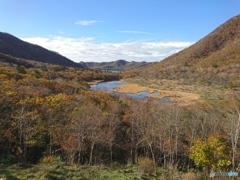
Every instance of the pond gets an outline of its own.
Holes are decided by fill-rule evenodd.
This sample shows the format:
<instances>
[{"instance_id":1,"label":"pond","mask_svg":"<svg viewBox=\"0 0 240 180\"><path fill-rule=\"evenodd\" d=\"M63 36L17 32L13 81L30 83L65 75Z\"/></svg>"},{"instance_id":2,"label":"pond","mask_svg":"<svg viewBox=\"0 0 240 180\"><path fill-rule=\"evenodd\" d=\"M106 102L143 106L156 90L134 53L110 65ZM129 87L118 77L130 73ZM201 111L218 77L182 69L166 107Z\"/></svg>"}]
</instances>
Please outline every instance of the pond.
<instances>
[{"instance_id":1,"label":"pond","mask_svg":"<svg viewBox=\"0 0 240 180\"><path fill-rule=\"evenodd\" d=\"M109 82L102 82L95 84L91 85L91 89L94 90L100 90L110 92L114 92L114 91L113 89L121 85L125 84L125 82L119 81L111 81Z\"/></svg>"},{"instance_id":2,"label":"pond","mask_svg":"<svg viewBox=\"0 0 240 180\"><path fill-rule=\"evenodd\" d=\"M120 73L121 71L120 70L108 69L104 69L100 71L105 72L117 73Z\"/></svg>"},{"instance_id":3,"label":"pond","mask_svg":"<svg viewBox=\"0 0 240 180\"><path fill-rule=\"evenodd\" d=\"M91 85L91 89L94 90L99 90L104 91L118 95L119 93L113 90L116 88L121 85L126 84L126 82L120 81L111 81L109 82L102 82L95 84ZM126 93L127 96L131 98L139 100L144 99L148 97L150 93L148 92L144 91L137 93ZM165 97L161 99L162 102L166 102L169 101L169 97ZM152 94L158 94L160 93L156 91L156 92L151 93Z\"/></svg>"}]
</instances>

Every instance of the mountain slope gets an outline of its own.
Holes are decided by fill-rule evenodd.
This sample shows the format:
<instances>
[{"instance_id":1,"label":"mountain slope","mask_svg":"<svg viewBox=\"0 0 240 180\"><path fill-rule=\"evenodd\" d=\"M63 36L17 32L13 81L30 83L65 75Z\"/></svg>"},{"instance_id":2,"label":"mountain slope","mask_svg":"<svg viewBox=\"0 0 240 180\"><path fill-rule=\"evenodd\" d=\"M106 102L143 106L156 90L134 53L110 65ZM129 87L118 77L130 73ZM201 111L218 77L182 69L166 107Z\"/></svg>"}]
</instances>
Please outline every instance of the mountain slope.
<instances>
[{"instance_id":1,"label":"mountain slope","mask_svg":"<svg viewBox=\"0 0 240 180\"><path fill-rule=\"evenodd\" d=\"M150 66L143 71L141 75L147 77L154 77L170 79L185 79L186 82L198 82L208 84L212 84L236 86L240 86L240 76L239 78L240 70L240 15L239 15L232 18L217 28L212 32L208 35L190 47L175 54L154 65L155 66Z\"/></svg>"},{"instance_id":2,"label":"mountain slope","mask_svg":"<svg viewBox=\"0 0 240 180\"><path fill-rule=\"evenodd\" d=\"M132 70L142 68L147 66L151 64L152 63L142 62L133 62L135 61L130 62L123 60L116 60L118 61L104 62L80 62L80 64L84 67L96 69L107 70L105 69L112 70L123 70L121 71L128 70Z\"/></svg>"},{"instance_id":3,"label":"mountain slope","mask_svg":"<svg viewBox=\"0 0 240 180\"><path fill-rule=\"evenodd\" d=\"M48 63L57 64L67 66L76 66L80 67L80 65L63 56L58 53L48 50L40 46L29 43L21 40L7 33L0 32L0 53L6 54L19 58L28 59L41 62Z\"/></svg>"}]
</instances>

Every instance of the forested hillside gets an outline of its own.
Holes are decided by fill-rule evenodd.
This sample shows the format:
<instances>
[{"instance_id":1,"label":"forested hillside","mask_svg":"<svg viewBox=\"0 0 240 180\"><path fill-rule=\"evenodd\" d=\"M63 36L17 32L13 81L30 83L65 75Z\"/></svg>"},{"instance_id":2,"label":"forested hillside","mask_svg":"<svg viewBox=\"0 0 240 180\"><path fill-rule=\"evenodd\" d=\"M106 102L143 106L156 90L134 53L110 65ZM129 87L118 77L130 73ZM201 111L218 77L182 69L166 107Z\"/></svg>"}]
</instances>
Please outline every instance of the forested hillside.
<instances>
[{"instance_id":1,"label":"forested hillside","mask_svg":"<svg viewBox=\"0 0 240 180\"><path fill-rule=\"evenodd\" d=\"M148 66L149 65L153 63L141 62L133 62L135 61L130 62L123 60L116 60L118 61L104 62L80 62L80 63L83 67L95 69L104 70L116 70L121 71L138 70Z\"/></svg>"},{"instance_id":2,"label":"forested hillside","mask_svg":"<svg viewBox=\"0 0 240 180\"><path fill-rule=\"evenodd\" d=\"M51 51L44 48L40 46L29 43L21 40L14 36L7 33L0 32L0 53L1 53L13 56L19 58L32 60L36 61L41 62L56 64L67 66L82 67L77 63L76 63L65 57L56 52Z\"/></svg>"},{"instance_id":3,"label":"forested hillside","mask_svg":"<svg viewBox=\"0 0 240 180\"><path fill-rule=\"evenodd\" d=\"M184 79L185 83L197 83L209 85L221 85L229 87L240 87L240 76L239 78L240 70L240 15L232 18L225 23L220 26L208 35L193 45L188 48L165 59L157 64L150 66L146 70L142 72L142 76L147 77L155 77L161 79L173 79L175 80Z\"/></svg>"}]
</instances>

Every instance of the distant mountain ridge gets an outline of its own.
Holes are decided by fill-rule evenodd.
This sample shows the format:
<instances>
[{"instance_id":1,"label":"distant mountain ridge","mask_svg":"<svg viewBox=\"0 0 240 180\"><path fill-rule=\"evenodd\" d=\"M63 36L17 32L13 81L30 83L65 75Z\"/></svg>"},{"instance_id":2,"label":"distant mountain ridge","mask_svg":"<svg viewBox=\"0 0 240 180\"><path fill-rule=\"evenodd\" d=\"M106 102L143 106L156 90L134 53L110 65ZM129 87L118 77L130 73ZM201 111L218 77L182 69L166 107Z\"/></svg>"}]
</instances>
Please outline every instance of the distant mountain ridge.
<instances>
[{"instance_id":1,"label":"distant mountain ridge","mask_svg":"<svg viewBox=\"0 0 240 180\"><path fill-rule=\"evenodd\" d=\"M73 66L80 67L80 64L76 63L65 57L56 52L48 50L40 46L36 45L23 41L20 39L10 34L2 32L0 32L0 53L10 55L14 57L32 60L40 62L55 64L66 66Z\"/></svg>"},{"instance_id":2,"label":"distant mountain ridge","mask_svg":"<svg viewBox=\"0 0 240 180\"><path fill-rule=\"evenodd\" d=\"M193 45L167 58L162 61L151 66L142 71L141 76L148 77L156 77L162 79L176 79L174 80L182 79L186 82L197 82L209 84L216 84L227 85L236 87L240 87L240 19L240 15L239 15L232 18L217 28L216 29Z\"/></svg>"},{"instance_id":3,"label":"distant mountain ridge","mask_svg":"<svg viewBox=\"0 0 240 180\"><path fill-rule=\"evenodd\" d=\"M134 62L136 61L129 62L125 60L116 60L118 61L104 62L80 62L80 63L83 67L95 69L106 70L122 70L120 71L129 70L140 69L149 65L153 63L143 62Z\"/></svg>"}]
</instances>

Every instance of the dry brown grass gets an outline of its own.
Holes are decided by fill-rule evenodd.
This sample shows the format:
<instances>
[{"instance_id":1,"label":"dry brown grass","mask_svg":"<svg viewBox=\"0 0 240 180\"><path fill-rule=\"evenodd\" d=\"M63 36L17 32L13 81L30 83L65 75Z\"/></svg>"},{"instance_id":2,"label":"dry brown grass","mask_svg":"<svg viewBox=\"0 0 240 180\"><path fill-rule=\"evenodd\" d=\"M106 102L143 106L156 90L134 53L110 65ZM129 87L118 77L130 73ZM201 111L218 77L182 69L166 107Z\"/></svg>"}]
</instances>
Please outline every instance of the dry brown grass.
<instances>
[{"instance_id":1,"label":"dry brown grass","mask_svg":"<svg viewBox=\"0 0 240 180\"><path fill-rule=\"evenodd\" d=\"M183 177L182 176L183 180L200 180L201 179L199 175L199 174L194 173L190 172L187 173L182 175L184 176Z\"/></svg>"},{"instance_id":2,"label":"dry brown grass","mask_svg":"<svg viewBox=\"0 0 240 180\"><path fill-rule=\"evenodd\" d=\"M154 163L153 162L150 158L145 157L141 157L138 159L139 169L142 173L151 174L153 174L156 170L156 164Z\"/></svg>"},{"instance_id":3,"label":"dry brown grass","mask_svg":"<svg viewBox=\"0 0 240 180\"><path fill-rule=\"evenodd\" d=\"M97 80L89 82L86 84L91 85L97 84L103 81L101 80Z\"/></svg>"},{"instance_id":4,"label":"dry brown grass","mask_svg":"<svg viewBox=\"0 0 240 180\"><path fill-rule=\"evenodd\" d=\"M192 102L199 101L200 97L200 95L198 94L188 92L184 92L172 90L161 90L156 88L152 88L137 84L127 83L128 84L124 84L115 89L116 91L124 93L138 93L144 91L145 91L150 93L149 97L158 98L169 97L171 102L172 101L176 102L187 103ZM153 93L154 92L159 92L159 94L150 94Z\"/></svg>"},{"instance_id":5,"label":"dry brown grass","mask_svg":"<svg viewBox=\"0 0 240 180\"><path fill-rule=\"evenodd\" d=\"M154 92L154 90L150 88L136 84L128 83L126 84L124 84L115 89L116 90L119 92L126 93L138 93L144 91L149 92L151 92L149 93Z\"/></svg>"},{"instance_id":6,"label":"dry brown grass","mask_svg":"<svg viewBox=\"0 0 240 180\"><path fill-rule=\"evenodd\" d=\"M156 91L161 93L158 95L152 94L151 97L156 97L160 98L165 96L169 96L172 101L183 102L187 103L196 101L201 102L211 101L214 100L214 101L219 100L223 100L230 96L232 92L231 91L233 90L226 88L221 87L223 86L207 86L201 85L197 83L193 84L191 84L182 79L176 80L161 79L153 78L134 78L125 80L131 84L138 84L138 86L135 86L131 85L132 88L126 87L130 85L127 85L118 89L122 92L126 92L128 90L130 92L135 92L140 91L145 89L147 92ZM134 91L130 91L132 89L134 89ZM141 88L138 87L140 86Z\"/></svg>"}]
</instances>

